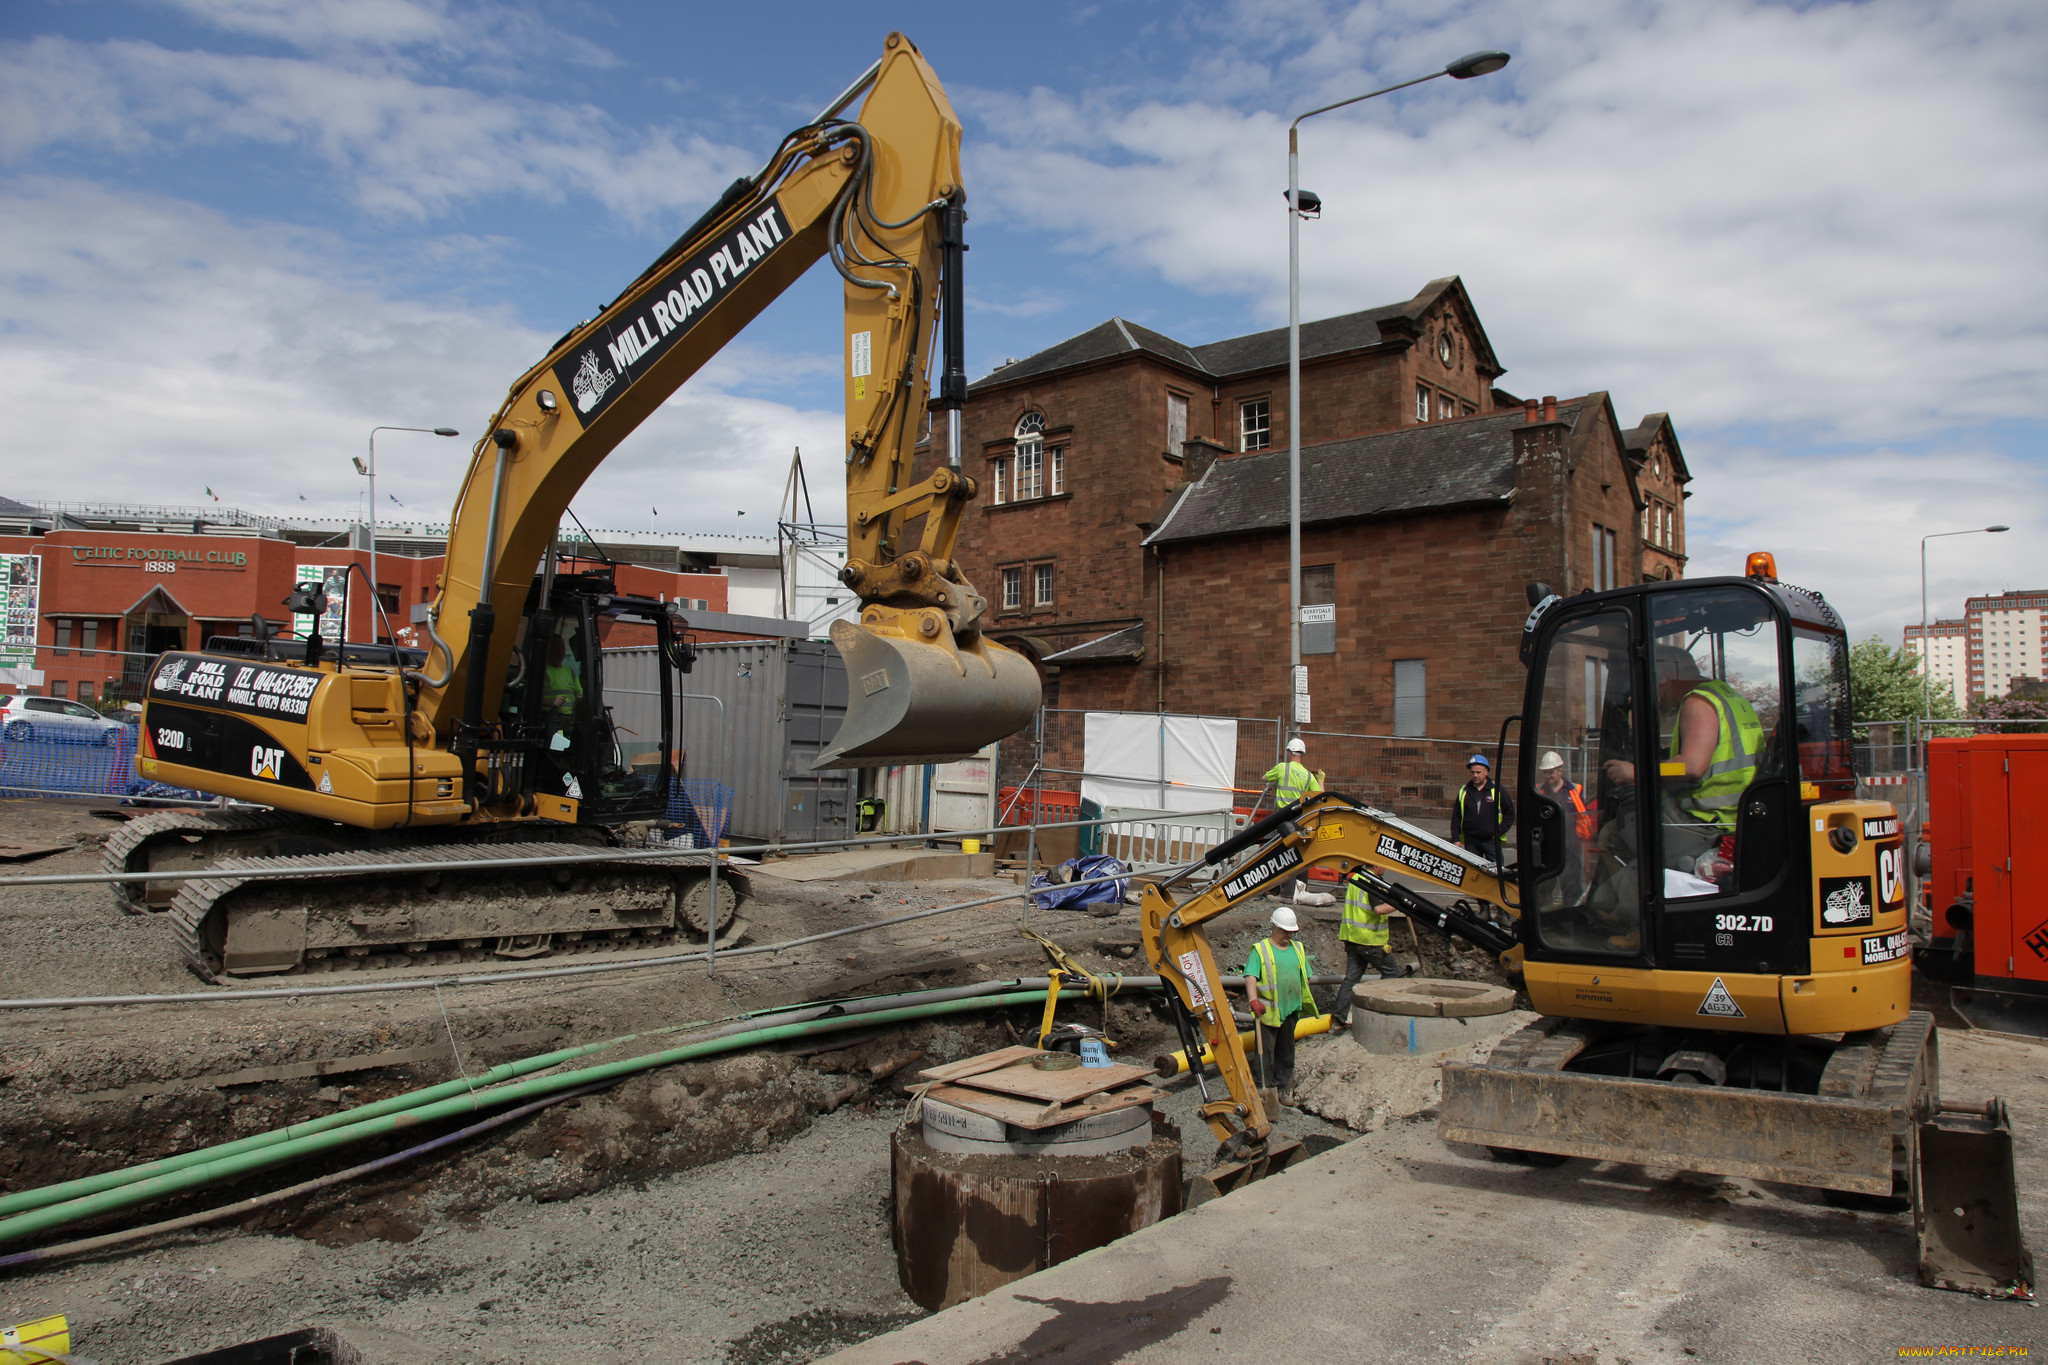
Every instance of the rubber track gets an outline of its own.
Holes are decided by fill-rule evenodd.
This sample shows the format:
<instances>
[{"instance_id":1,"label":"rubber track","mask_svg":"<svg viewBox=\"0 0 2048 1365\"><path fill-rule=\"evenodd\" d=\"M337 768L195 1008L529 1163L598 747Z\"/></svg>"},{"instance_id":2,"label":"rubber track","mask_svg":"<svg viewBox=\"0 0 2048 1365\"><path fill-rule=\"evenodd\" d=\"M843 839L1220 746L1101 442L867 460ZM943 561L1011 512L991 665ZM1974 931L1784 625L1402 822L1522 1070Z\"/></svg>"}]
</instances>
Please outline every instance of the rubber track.
<instances>
[{"instance_id":1,"label":"rubber track","mask_svg":"<svg viewBox=\"0 0 2048 1365\"><path fill-rule=\"evenodd\" d=\"M101 870L110 873L146 872L146 846L153 842L187 835L248 833L297 823L301 817L268 808L232 810L169 810L154 812L126 822L106 839ZM147 883L111 883L109 887L118 907L128 914L145 913Z\"/></svg>"},{"instance_id":2,"label":"rubber track","mask_svg":"<svg viewBox=\"0 0 2048 1365\"><path fill-rule=\"evenodd\" d=\"M348 867L410 862L438 863L516 858L548 858L582 851L566 840L541 843L496 843L460 846L441 844L409 849L382 847L333 854L291 857L225 859L215 865L223 874L243 870L297 869L305 871L311 881L347 875ZM229 875L185 881L169 912L173 935L193 972L209 982L220 981L204 954L202 927L220 899L250 881ZM579 873L616 872L644 873L651 865L645 861L597 862L577 863ZM264 878L258 883L289 888L297 879Z\"/></svg>"}]
</instances>

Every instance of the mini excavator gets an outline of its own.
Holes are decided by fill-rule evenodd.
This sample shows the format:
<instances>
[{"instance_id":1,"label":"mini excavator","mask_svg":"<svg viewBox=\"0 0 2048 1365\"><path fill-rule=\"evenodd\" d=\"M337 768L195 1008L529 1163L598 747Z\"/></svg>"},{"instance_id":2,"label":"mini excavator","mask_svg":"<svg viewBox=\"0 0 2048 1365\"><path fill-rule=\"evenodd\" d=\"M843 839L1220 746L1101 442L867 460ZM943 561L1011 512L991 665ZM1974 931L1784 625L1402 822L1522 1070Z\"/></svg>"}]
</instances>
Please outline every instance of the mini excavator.
<instances>
[{"instance_id":1,"label":"mini excavator","mask_svg":"<svg viewBox=\"0 0 2048 1365\"><path fill-rule=\"evenodd\" d=\"M303 639L213 637L201 651L164 653L146 683L138 766L143 778L256 804L264 809L165 812L132 821L107 846L111 872L221 869L220 879L116 883L124 909L167 908L189 964L204 977L637 946L687 928L714 940L734 922L737 879L640 861L560 858L619 846L622 827L663 817L678 776L673 717L677 678L694 656L678 605L620 593L610 569L558 573L557 528L573 497L609 452L821 257L843 278L849 555L841 577L863 604L859 619L831 628L852 682L844 724L815 767L943 762L968 756L1028 723L1041 696L1034 667L984 634L985 600L952 559L960 519L977 485L959 466L964 370L960 125L937 78L913 43L895 33L876 64L816 118L788 135L760 173L735 183L599 315L572 328L513 387L477 446L454 508L437 600L412 611L432 648ZM605 708L604 647L624 641L657 645L662 734L628 748ZM950 460L919 476L912 464L928 411L945 413ZM317 622L327 604L319 585L302 585L286 605ZM509 859L524 865L407 872L405 863Z\"/></svg>"},{"instance_id":2,"label":"mini excavator","mask_svg":"<svg viewBox=\"0 0 2048 1365\"><path fill-rule=\"evenodd\" d=\"M1201 866L1221 869L1207 889L1176 901L1173 889L1196 869L1145 891L1141 934L1191 1057L1211 1047L1225 1094L1202 1082L1203 1116L1218 1139L1219 1189L1288 1164L1300 1145L1277 1139L1233 1022L1203 924L1316 866L1333 868L1419 918L1496 951L1542 1017L1503 1039L1484 1065L1445 1064L1439 1135L1520 1163L1548 1165L1579 1157L1815 1186L1831 1199L1884 1201L1913 1210L1923 1283L1999 1297L2032 1298L2031 1263L2020 1236L2010 1122L1998 1099L1968 1106L1941 1098L1935 1021L1913 1008L1900 819L1888 803L1856 800L1846 630L1821 596L1778 581L1770 555L1757 554L1744 577L1641 584L1564 599L1535 584L1520 649L1528 674L1520 723L1518 866L1502 867L1339 793L1319 793L1275 812L1210 851ZM1584 783L1593 820L1537 784L1540 756L1555 752ZM1725 721L1693 747L1681 716L1696 693ZM1405 885L1417 880L1455 898L1445 907Z\"/></svg>"}]
</instances>

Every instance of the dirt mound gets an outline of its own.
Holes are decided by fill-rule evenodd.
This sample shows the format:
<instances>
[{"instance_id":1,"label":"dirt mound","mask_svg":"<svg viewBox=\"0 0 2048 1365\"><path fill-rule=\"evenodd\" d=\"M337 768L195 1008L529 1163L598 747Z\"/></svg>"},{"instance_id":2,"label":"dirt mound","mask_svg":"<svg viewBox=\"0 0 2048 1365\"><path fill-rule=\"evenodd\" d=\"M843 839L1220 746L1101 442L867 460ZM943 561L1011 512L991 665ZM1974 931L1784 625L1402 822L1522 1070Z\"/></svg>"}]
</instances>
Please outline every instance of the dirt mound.
<instances>
[{"instance_id":1,"label":"dirt mound","mask_svg":"<svg viewBox=\"0 0 2048 1365\"><path fill-rule=\"evenodd\" d=\"M1400 1056L1373 1054L1346 1036L1305 1039L1298 1052L1296 1092L1304 1110L1360 1133L1374 1132L1395 1120L1409 1118L1437 1108L1442 1096L1440 1065L1448 1061L1483 1062L1500 1039L1496 1037L1434 1053ZM1538 1017L1518 1011L1508 1033Z\"/></svg>"}]
</instances>

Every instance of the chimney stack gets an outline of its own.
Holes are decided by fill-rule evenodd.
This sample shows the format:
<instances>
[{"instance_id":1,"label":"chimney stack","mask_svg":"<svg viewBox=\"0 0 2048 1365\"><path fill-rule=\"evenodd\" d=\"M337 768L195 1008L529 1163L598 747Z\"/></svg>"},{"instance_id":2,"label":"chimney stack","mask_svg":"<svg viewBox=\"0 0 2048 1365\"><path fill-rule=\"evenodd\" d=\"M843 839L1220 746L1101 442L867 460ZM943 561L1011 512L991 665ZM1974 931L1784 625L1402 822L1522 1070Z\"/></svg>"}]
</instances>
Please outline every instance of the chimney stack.
<instances>
[{"instance_id":1,"label":"chimney stack","mask_svg":"<svg viewBox=\"0 0 2048 1365\"><path fill-rule=\"evenodd\" d=\"M1539 402L1534 399L1525 400L1525 423L1534 424L1539 420Z\"/></svg>"},{"instance_id":2,"label":"chimney stack","mask_svg":"<svg viewBox=\"0 0 2048 1365\"><path fill-rule=\"evenodd\" d=\"M1555 396L1544 396L1542 400L1542 415L1544 421L1556 421L1558 417L1557 408L1557 400Z\"/></svg>"}]
</instances>

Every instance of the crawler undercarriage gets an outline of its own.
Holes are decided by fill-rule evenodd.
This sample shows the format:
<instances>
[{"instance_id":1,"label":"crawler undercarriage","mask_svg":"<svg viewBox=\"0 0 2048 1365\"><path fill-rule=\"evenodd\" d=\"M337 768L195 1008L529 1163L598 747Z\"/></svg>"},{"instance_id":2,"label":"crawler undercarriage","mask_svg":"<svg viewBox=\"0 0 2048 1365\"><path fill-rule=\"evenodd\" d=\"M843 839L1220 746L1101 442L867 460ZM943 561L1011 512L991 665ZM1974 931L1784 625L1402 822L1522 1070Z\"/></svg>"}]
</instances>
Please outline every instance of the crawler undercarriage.
<instances>
[{"instance_id":1,"label":"crawler undercarriage","mask_svg":"<svg viewBox=\"0 0 2048 1365\"><path fill-rule=\"evenodd\" d=\"M108 872L215 871L209 878L114 883L117 902L129 912L167 911L188 965L203 978L385 968L653 947L681 938L701 944L713 931L713 891L709 868L627 860L560 862L563 853L594 854L613 847L603 829L535 823L487 832L434 829L381 834L273 811L161 812L132 821L109 840L105 861ZM716 932L721 945L736 942L745 925L738 912L749 891L744 880L721 867L716 881ZM446 863L553 858L550 864L453 870ZM390 870L419 863L420 871Z\"/></svg>"}]
</instances>

